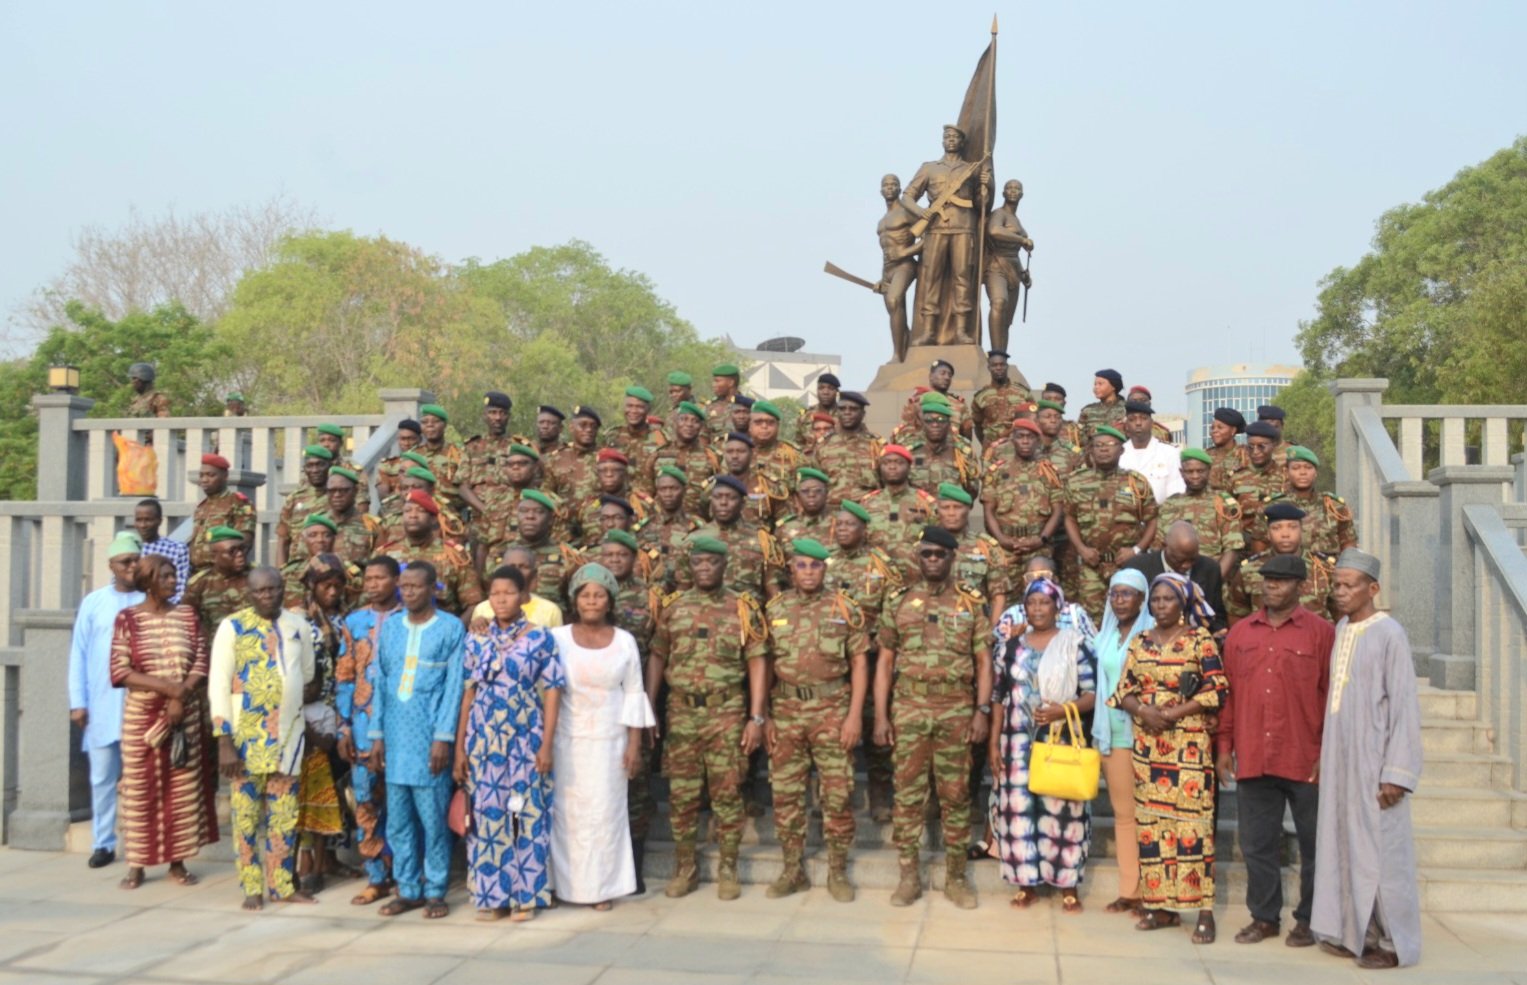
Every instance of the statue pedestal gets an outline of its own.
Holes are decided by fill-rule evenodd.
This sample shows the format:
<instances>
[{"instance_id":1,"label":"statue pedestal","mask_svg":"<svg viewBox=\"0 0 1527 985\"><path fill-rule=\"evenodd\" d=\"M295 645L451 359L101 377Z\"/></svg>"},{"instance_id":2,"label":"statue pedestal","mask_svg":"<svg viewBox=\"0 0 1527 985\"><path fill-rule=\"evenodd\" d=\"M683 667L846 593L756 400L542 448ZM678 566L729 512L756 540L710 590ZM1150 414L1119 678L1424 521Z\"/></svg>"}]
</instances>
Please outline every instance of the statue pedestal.
<instances>
[{"instance_id":1,"label":"statue pedestal","mask_svg":"<svg viewBox=\"0 0 1527 985\"><path fill-rule=\"evenodd\" d=\"M866 415L866 427L885 438L899 422L903 406L917 386L926 386L929 368L934 361L941 359L954 366L954 375L951 391L965 398L968 403L975 391L990 382L986 366L987 354L978 344L941 346L922 346L910 348L906 362L890 361L882 365L865 393L870 402ZM1027 379L1015 366L1009 365L1010 378L1020 386L1028 387Z\"/></svg>"}]
</instances>

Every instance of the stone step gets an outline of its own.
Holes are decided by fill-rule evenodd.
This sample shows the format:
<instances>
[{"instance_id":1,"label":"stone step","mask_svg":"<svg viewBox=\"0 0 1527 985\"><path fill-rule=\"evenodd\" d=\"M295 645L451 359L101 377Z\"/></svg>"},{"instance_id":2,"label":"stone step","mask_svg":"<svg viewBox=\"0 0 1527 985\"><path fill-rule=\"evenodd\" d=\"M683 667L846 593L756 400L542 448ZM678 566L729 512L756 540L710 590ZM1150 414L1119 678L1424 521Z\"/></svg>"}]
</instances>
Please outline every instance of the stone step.
<instances>
[{"instance_id":1,"label":"stone step","mask_svg":"<svg viewBox=\"0 0 1527 985\"><path fill-rule=\"evenodd\" d=\"M1463 691L1445 690L1433 687L1428 682L1418 686L1418 696L1423 717L1441 719L1471 720L1477 718L1477 696L1475 691Z\"/></svg>"},{"instance_id":2,"label":"stone step","mask_svg":"<svg viewBox=\"0 0 1527 985\"><path fill-rule=\"evenodd\" d=\"M1440 788L1478 788L1507 792L1510 788L1512 769L1510 760L1503 756L1485 753L1459 752L1427 752L1424 758L1424 769L1418 794L1424 791L1434 791Z\"/></svg>"},{"instance_id":3,"label":"stone step","mask_svg":"<svg viewBox=\"0 0 1527 985\"><path fill-rule=\"evenodd\" d=\"M1458 827L1418 827L1414 828L1414 841L1417 864L1421 866L1440 866L1465 870L1527 871L1527 831L1511 829Z\"/></svg>"},{"instance_id":4,"label":"stone step","mask_svg":"<svg viewBox=\"0 0 1527 985\"><path fill-rule=\"evenodd\" d=\"M1483 723L1473 720L1460 720L1423 717L1421 723L1423 754L1428 758L1437 753L1464 753L1489 754L1493 752L1489 727Z\"/></svg>"}]
</instances>

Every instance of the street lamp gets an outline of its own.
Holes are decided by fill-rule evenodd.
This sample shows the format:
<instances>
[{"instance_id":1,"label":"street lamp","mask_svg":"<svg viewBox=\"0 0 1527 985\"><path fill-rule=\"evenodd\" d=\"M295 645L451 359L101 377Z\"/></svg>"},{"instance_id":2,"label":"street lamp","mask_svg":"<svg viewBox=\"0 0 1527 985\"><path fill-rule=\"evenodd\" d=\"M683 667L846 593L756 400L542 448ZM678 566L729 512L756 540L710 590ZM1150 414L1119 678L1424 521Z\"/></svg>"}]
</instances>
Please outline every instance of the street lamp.
<instances>
[{"instance_id":1,"label":"street lamp","mask_svg":"<svg viewBox=\"0 0 1527 985\"><path fill-rule=\"evenodd\" d=\"M50 366L48 370L48 386L54 392L70 394L77 394L80 386L80 371L78 367L66 364Z\"/></svg>"}]
</instances>

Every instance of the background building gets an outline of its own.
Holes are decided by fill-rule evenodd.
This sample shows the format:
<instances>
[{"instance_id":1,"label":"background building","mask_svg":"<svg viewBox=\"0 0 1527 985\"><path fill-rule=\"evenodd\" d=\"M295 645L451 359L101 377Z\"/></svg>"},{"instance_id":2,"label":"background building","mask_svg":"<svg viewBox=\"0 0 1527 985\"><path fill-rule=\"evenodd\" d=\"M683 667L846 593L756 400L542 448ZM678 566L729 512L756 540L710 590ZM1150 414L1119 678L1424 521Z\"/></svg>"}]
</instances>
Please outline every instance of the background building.
<instances>
[{"instance_id":1,"label":"background building","mask_svg":"<svg viewBox=\"0 0 1527 985\"><path fill-rule=\"evenodd\" d=\"M771 400L792 398L808 405L815 399L816 379L825 372L841 373L842 356L804 352L804 339L789 336L771 339L754 348L744 348L734 345L738 352L743 371L741 386L743 393Z\"/></svg>"},{"instance_id":2,"label":"background building","mask_svg":"<svg viewBox=\"0 0 1527 985\"><path fill-rule=\"evenodd\" d=\"M1279 390L1288 385L1301 367L1270 364L1231 364L1190 370L1186 387L1187 407L1185 438L1189 447L1205 447L1208 443L1208 432L1213 412L1217 407L1229 407L1241 412L1249 422L1255 420L1257 406L1276 402L1275 397Z\"/></svg>"}]
</instances>

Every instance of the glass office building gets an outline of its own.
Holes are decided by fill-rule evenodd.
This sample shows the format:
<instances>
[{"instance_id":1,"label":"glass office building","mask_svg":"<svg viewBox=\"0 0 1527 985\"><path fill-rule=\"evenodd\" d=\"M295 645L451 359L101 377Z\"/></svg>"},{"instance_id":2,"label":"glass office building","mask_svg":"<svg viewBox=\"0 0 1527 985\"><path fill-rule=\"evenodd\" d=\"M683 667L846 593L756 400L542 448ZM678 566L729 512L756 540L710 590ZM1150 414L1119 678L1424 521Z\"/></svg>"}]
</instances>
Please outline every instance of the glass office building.
<instances>
[{"instance_id":1,"label":"glass office building","mask_svg":"<svg viewBox=\"0 0 1527 985\"><path fill-rule=\"evenodd\" d=\"M1276 403L1276 394L1291 382L1301 368L1296 366L1265 364L1233 364L1193 369L1188 375L1186 390L1187 401L1186 442L1189 447L1207 447L1209 443L1209 426L1216 408L1229 407L1241 412L1249 422L1256 420L1257 406Z\"/></svg>"}]
</instances>

